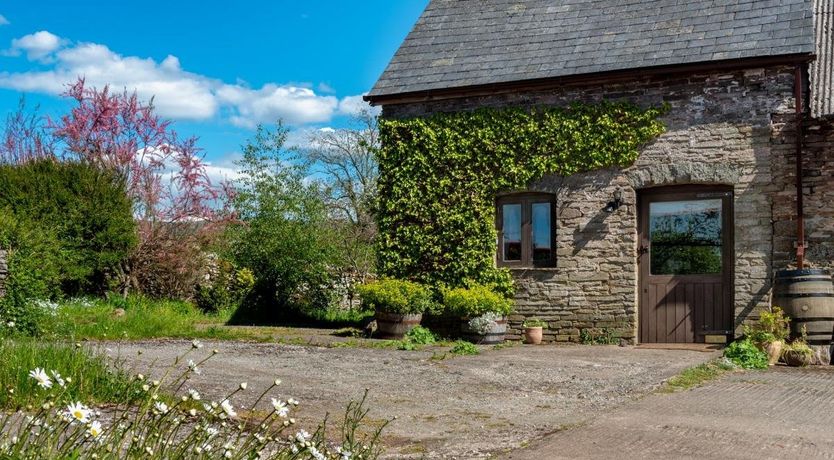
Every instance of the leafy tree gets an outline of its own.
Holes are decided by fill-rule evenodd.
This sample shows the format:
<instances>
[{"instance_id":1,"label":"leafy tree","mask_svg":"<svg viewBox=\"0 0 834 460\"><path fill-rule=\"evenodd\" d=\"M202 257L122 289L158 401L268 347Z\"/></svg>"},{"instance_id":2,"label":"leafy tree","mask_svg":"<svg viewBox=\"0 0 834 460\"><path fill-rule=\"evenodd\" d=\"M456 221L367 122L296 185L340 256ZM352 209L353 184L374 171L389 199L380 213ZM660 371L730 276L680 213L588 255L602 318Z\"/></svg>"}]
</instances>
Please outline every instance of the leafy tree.
<instances>
[{"instance_id":1,"label":"leafy tree","mask_svg":"<svg viewBox=\"0 0 834 460\"><path fill-rule=\"evenodd\" d=\"M334 254L331 243L332 233L328 225L328 212L321 184L308 179L309 169L307 165L288 161L289 157L284 147L288 130L279 123L273 131L260 125L254 138L242 147L243 158L239 162L242 176L236 184L234 207L239 219L228 231L230 256L237 266L248 268L255 274L255 283L245 306L237 312L232 321L273 321L307 309L326 308L332 301L331 291L332 277L330 270Z\"/></svg>"},{"instance_id":2,"label":"leafy tree","mask_svg":"<svg viewBox=\"0 0 834 460\"><path fill-rule=\"evenodd\" d=\"M374 270L375 262L374 242L378 231L373 216L373 209L376 199L376 186L378 171L375 153L379 147L379 134L376 117L365 110L354 117L351 126L341 129L316 131L309 137L309 147L297 150L303 162L308 165L323 188L338 259L334 268L351 301L355 295L354 286L365 281Z\"/></svg>"}]
</instances>

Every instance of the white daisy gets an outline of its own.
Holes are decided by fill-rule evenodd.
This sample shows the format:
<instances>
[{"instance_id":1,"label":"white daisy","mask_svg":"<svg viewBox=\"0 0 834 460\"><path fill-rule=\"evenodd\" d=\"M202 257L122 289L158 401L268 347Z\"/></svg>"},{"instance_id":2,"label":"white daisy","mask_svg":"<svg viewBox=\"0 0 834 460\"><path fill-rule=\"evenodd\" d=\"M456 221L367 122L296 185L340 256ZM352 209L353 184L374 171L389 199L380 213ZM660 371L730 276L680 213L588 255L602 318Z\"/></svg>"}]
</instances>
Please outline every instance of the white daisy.
<instances>
[{"instance_id":1,"label":"white daisy","mask_svg":"<svg viewBox=\"0 0 834 460\"><path fill-rule=\"evenodd\" d=\"M200 400L201 398L200 394L195 390L193 389L189 389L188 391L190 398L196 401Z\"/></svg>"},{"instance_id":2,"label":"white daisy","mask_svg":"<svg viewBox=\"0 0 834 460\"><path fill-rule=\"evenodd\" d=\"M91 410L79 402L68 404L65 414L70 421L76 421L82 423L88 423L91 414Z\"/></svg>"},{"instance_id":3,"label":"white daisy","mask_svg":"<svg viewBox=\"0 0 834 460\"><path fill-rule=\"evenodd\" d=\"M273 407L275 411L278 416L284 418L288 415L289 411L289 407L283 402L274 398L272 398L271 402Z\"/></svg>"},{"instance_id":4,"label":"white daisy","mask_svg":"<svg viewBox=\"0 0 834 460\"><path fill-rule=\"evenodd\" d=\"M221 407L225 414L232 418L236 417L237 415L231 403L226 399L221 402Z\"/></svg>"},{"instance_id":5,"label":"white daisy","mask_svg":"<svg viewBox=\"0 0 834 460\"><path fill-rule=\"evenodd\" d=\"M53 377L60 387L65 387L66 382L58 372L52 369L51 373Z\"/></svg>"},{"instance_id":6,"label":"white daisy","mask_svg":"<svg viewBox=\"0 0 834 460\"><path fill-rule=\"evenodd\" d=\"M188 366L191 372L192 372L199 375L201 372L197 365L193 360L189 360L188 362Z\"/></svg>"},{"instance_id":7,"label":"white daisy","mask_svg":"<svg viewBox=\"0 0 834 460\"><path fill-rule=\"evenodd\" d=\"M165 414L168 412L169 408L164 402L159 402L159 401L154 404L154 408L161 414Z\"/></svg>"},{"instance_id":8,"label":"white daisy","mask_svg":"<svg viewBox=\"0 0 834 460\"><path fill-rule=\"evenodd\" d=\"M311 435L303 429L296 433L295 438L299 443L303 443L307 441L307 440L311 438Z\"/></svg>"},{"instance_id":9,"label":"white daisy","mask_svg":"<svg viewBox=\"0 0 834 460\"><path fill-rule=\"evenodd\" d=\"M35 370L30 371L29 376L35 379L40 387L45 388L51 388L52 384L51 380L44 369L40 368L36 368Z\"/></svg>"},{"instance_id":10,"label":"white daisy","mask_svg":"<svg viewBox=\"0 0 834 460\"><path fill-rule=\"evenodd\" d=\"M101 435L103 430L100 422L98 421L92 421L88 427L87 431L93 438L97 438Z\"/></svg>"}]
</instances>

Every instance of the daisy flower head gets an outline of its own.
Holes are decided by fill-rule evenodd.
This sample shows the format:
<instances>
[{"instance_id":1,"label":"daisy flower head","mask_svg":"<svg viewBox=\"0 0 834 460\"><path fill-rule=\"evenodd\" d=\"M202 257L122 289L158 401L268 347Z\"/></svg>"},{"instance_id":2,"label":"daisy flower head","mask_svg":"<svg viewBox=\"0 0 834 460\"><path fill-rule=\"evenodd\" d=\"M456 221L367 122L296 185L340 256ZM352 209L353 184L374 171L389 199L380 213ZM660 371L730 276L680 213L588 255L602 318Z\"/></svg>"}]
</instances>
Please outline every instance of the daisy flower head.
<instances>
[{"instance_id":1,"label":"daisy flower head","mask_svg":"<svg viewBox=\"0 0 834 460\"><path fill-rule=\"evenodd\" d=\"M66 383L64 379L62 377L57 371L53 370L51 372L53 379L54 377L55 383L56 381L61 388L65 387Z\"/></svg>"},{"instance_id":2,"label":"daisy flower head","mask_svg":"<svg viewBox=\"0 0 834 460\"><path fill-rule=\"evenodd\" d=\"M199 401L201 398L200 394L194 389L189 389L188 392L190 398L196 401Z\"/></svg>"},{"instance_id":3,"label":"daisy flower head","mask_svg":"<svg viewBox=\"0 0 834 460\"><path fill-rule=\"evenodd\" d=\"M234 409L232 405L228 399L221 401L221 407L224 413L231 418L233 418L237 416L237 414Z\"/></svg>"},{"instance_id":4,"label":"daisy flower head","mask_svg":"<svg viewBox=\"0 0 834 460\"><path fill-rule=\"evenodd\" d=\"M69 404L66 408L67 419L73 422L88 423L92 411L81 403L79 402Z\"/></svg>"},{"instance_id":5,"label":"daisy flower head","mask_svg":"<svg viewBox=\"0 0 834 460\"><path fill-rule=\"evenodd\" d=\"M87 433L94 438L98 438L102 433L103 431L101 423L98 421L93 421L93 423L92 421L88 427L87 432Z\"/></svg>"},{"instance_id":6,"label":"daisy flower head","mask_svg":"<svg viewBox=\"0 0 834 460\"><path fill-rule=\"evenodd\" d=\"M29 376L36 380L38 385L42 388L48 389L52 387L52 381L49 377L44 369L40 368L37 368L29 372Z\"/></svg>"},{"instance_id":7,"label":"daisy flower head","mask_svg":"<svg viewBox=\"0 0 834 460\"><path fill-rule=\"evenodd\" d=\"M297 442L302 443L306 442L307 440L311 438L311 436L309 433L302 429L296 433L295 438Z\"/></svg>"},{"instance_id":8,"label":"daisy flower head","mask_svg":"<svg viewBox=\"0 0 834 460\"><path fill-rule=\"evenodd\" d=\"M154 404L154 407L160 414L164 414L168 412L169 408L164 402L159 401Z\"/></svg>"},{"instance_id":9,"label":"daisy flower head","mask_svg":"<svg viewBox=\"0 0 834 460\"><path fill-rule=\"evenodd\" d=\"M199 375L201 372L197 365L193 360L189 360L188 363L189 370L194 373Z\"/></svg>"},{"instance_id":10,"label":"daisy flower head","mask_svg":"<svg viewBox=\"0 0 834 460\"><path fill-rule=\"evenodd\" d=\"M280 417L285 418L289 412L289 408L286 403L283 402L274 398L272 398L271 402L276 414Z\"/></svg>"}]
</instances>

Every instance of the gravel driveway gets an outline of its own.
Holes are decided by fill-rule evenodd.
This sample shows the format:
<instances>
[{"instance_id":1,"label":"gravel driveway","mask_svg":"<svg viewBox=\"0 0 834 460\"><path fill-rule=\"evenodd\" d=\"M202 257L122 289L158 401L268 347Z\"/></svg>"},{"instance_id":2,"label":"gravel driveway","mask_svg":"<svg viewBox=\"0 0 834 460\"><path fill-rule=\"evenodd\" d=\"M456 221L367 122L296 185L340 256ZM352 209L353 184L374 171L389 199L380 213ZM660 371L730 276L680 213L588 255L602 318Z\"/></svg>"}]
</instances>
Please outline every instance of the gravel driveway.
<instances>
[{"instance_id":1,"label":"gravel driveway","mask_svg":"<svg viewBox=\"0 0 834 460\"><path fill-rule=\"evenodd\" d=\"M408 352L388 349L334 348L236 342L206 342L201 354L216 348L221 352L203 366L202 372L191 383L208 398L221 398L242 381L248 382L250 390L237 397L235 402L249 404L276 378L282 379L281 396L298 398L302 404L302 422L312 423L328 412L340 415L347 400L361 397L364 388L370 388L371 419L380 420L398 417L386 430L384 438L388 456L396 458L484 458L492 454L501 458L507 451L552 432L579 424L622 403L650 392L667 378L688 367L707 361L717 355L698 351L627 348L612 346L518 346L499 349L485 348L479 356L459 356L442 360L431 359L435 350ZM149 341L106 345L111 354L119 354L138 370L160 369L191 346L188 341Z\"/></svg>"}]
</instances>

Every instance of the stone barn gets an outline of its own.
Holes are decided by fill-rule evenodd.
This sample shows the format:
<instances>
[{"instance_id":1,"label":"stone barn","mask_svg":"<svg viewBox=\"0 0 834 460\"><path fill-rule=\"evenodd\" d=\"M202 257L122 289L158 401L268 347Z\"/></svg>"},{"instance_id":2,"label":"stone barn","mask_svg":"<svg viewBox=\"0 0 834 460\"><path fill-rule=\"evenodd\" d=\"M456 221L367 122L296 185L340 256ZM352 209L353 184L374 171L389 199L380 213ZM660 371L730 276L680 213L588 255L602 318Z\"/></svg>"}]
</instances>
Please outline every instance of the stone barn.
<instances>
[{"instance_id":1,"label":"stone barn","mask_svg":"<svg viewBox=\"0 0 834 460\"><path fill-rule=\"evenodd\" d=\"M834 248L834 0L711 0L636 0L628 2L593 0L432 0L365 100L382 108L382 119L403 119L484 108L566 106L574 102L627 101L641 107L668 106L661 118L667 131L642 147L637 161L627 167L611 167L565 177L547 175L525 189L495 195L496 231L495 264L510 269L516 284L516 313L510 317L511 330L517 334L525 317L547 320L546 341L577 341L582 330L609 331L632 343L698 343L739 335L742 323L770 304L775 271L793 266L833 268Z\"/></svg>"}]
</instances>

